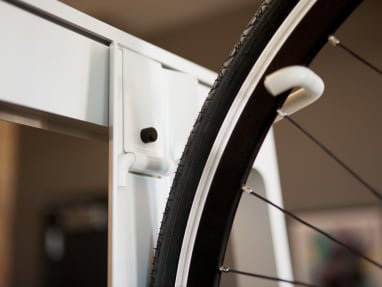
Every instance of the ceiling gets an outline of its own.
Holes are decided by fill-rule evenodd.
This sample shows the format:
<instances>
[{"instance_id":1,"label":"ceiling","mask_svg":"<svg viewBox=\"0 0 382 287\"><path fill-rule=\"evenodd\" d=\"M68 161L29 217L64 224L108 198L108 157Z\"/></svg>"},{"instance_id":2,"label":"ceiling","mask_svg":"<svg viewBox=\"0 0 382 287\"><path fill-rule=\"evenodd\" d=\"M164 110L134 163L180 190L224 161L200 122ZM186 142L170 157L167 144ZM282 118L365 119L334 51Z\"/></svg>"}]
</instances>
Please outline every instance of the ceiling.
<instances>
[{"instance_id":1,"label":"ceiling","mask_svg":"<svg viewBox=\"0 0 382 287\"><path fill-rule=\"evenodd\" d=\"M261 0L195 0L191 1L173 0L152 1L142 0L111 0L107 1L101 0L60 0L65 3L116 27L139 36L147 36L173 29L180 26L186 26L205 19L216 17L223 14L248 7L254 7Z\"/></svg>"}]
</instances>

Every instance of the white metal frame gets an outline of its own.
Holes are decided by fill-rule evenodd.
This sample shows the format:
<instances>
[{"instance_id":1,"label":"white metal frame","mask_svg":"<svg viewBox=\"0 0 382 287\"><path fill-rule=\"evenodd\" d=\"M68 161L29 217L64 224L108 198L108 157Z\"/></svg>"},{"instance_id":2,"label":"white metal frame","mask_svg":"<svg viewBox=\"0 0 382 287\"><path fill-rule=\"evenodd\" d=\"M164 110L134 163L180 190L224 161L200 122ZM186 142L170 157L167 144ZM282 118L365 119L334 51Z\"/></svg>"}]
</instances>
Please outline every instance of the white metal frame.
<instances>
[{"instance_id":1,"label":"white metal frame","mask_svg":"<svg viewBox=\"0 0 382 287\"><path fill-rule=\"evenodd\" d=\"M19 1L0 1L0 32L6 43L0 49L0 119L87 137L104 136L109 131L110 150L109 203L109 286L145 286L161 214L171 182L171 173L179 157L194 118L216 75L208 70L86 15L58 1L40 0L23 0ZM271 134L255 167L262 176L268 193L282 201L273 139ZM277 228L272 230L274 246L284 257L283 262L289 261L284 220L271 214L272 222ZM140 129L154 124L160 134L156 143L144 144L136 137ZM282 274L291 274L287 263L286 271L278 270Z\"/></svg>"}]
</instances>

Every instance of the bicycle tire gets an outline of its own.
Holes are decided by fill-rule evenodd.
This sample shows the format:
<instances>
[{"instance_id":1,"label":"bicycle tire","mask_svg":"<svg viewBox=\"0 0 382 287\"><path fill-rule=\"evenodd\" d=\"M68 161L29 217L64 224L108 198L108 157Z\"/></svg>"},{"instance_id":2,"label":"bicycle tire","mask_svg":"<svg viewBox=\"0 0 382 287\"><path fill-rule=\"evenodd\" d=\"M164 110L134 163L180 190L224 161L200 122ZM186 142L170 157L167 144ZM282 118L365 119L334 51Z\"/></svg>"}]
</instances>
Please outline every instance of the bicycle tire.
<instances>
[{"instance_id":1,"label":"bicycle tire","mask_svg":"<svg viewBox=\"0 0 382 287\"><path fill-rule=\"evenodd\" d=\"M327 39L362 0L350 0L286 1L268 0L263 2L225 63L206 100L195 124L179 164L164 213L155 253L150 286L218 286L220 279L219 267L222 262L234 215L240 198L242 186L245 182L260 147L277 114L277 110L284 102L288 93L275 97L267 93L262 83L264 76L280 68L291 65L308 65L325 43ZM256 80L251 83L254 87L248 87L252 73L256 73ZM245 100L242 90L248 89Z\"/></svg>"}]
</instances>

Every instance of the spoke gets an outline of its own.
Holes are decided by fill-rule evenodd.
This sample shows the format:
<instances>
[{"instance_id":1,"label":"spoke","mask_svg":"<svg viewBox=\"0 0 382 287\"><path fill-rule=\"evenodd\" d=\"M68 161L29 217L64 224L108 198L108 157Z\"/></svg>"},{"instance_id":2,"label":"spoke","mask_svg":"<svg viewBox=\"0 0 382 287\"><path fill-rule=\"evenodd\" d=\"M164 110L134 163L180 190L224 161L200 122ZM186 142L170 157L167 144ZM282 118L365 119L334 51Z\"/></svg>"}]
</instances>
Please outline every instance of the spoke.
<instances>
[{"instance_id":1,"label":"spoke","mask_svg":"<svg viewBox=\"0 0 382 287\"><path fill-rule=\"evenodd\" d=\"M295 220L306 226L327 238L333 242L337 243L340 246L347 250L352 254L361 258L362 258L373 265L381 269L382 269L382 264L370 258L355 248L345 243L334 237L328 233L313 225L300 218L293 213L283 208L264 197L257 193L251 188L247 186L243 186L242 189L245 192L258 198L277 209Z\"/></svg>"},{"instance_id":2,"label":"spoke","mask_svg":"<svg viewBox=\"0 0 382 287\"><path fill-rule=\"evenodd\" d=\"M372 194L378 199L382 202L382 194L373 187L365 180L341 160L330 150L323 144L311 134L289 116L285 113L280 110L278 110L278 114L285 119L301 132L306 136L319 147L344 169L345 170L350 174L360 183Z\"/></svg>"},{"instance_id":3,"label":"spoke","mask_svg":"<svg viewBox=\"0 0 382 287\"><path fill-rule=\"evenodd\" d=\"M329 36L328 40L333 46L338 47L339 47L361 62L366 65L370 68L375 71L379 74L382 75L382 70L375 66L355 52L346 46L341 43L340 40L333 35L332 35L330 36Z\"/></svg>"},{"instance_id":4,"label":"spoke","mask_svg":"<svg viewBox=\"0 0 382 287\"><path fill-rule=\"evenodd\" d=\"M283 282L301 286L312 287L320 287L320 286L302 282L298 281L284 279L276 277L265 275L254 273L242 271L230 268L231 267L225 267L223 266L218 269L223 273L232 273L237 274L254 277L258 278L263 279L274 281Z\"/></svg>"}]
</instances>

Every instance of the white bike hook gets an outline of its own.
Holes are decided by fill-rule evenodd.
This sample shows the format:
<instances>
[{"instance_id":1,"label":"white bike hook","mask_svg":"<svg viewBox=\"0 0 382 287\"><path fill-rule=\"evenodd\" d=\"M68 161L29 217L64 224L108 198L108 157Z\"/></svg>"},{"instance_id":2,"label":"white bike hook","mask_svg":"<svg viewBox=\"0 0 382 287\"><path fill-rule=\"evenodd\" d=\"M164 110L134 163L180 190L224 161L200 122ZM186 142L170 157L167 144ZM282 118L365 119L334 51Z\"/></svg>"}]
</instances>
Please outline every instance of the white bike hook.
<instances>
[{"instance_id":1,"label":"white bike hook","mask_svg":"<svg viewBox=\"0 0 382 287\"><path fill-rule=\"evenodd\" d=\"M264 84L266 88L273 96L277 96L289 90L299 88L290 94L282 107L282 112L289 115L315 102L322 94L324 90L324 83L320 77L307 67L301 66L290 66L278 70L269 75L265 79ZM275 121L275 122L283 118L278 116Z\"/></svg>"}]
</instances>

